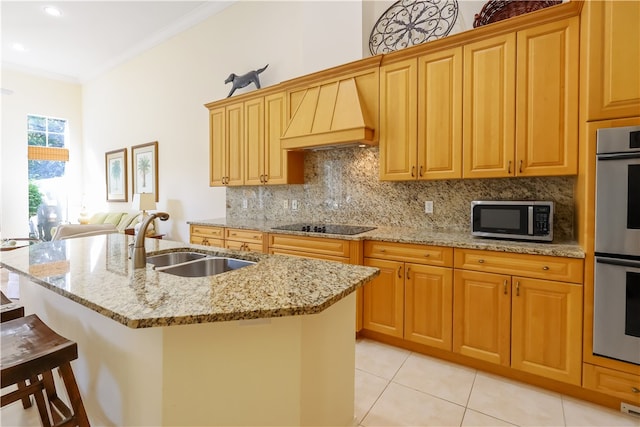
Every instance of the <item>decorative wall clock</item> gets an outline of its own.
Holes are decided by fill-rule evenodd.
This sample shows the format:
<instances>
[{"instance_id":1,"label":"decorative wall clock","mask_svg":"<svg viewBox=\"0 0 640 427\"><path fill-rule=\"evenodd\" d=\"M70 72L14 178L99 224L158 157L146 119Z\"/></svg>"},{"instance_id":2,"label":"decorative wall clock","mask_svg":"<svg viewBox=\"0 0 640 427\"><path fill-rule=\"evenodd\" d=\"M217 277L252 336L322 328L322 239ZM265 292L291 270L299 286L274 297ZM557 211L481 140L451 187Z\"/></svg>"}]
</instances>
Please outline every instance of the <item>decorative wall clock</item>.
<instances>
[{"instance_id":1,"label":"decorative wall clock","mask_svg":"<svg viewBox=\"0 0 640 427\"><path fill-rule=\"evenodd\" d=\"M387 53L447 36L451 30L458 16L458 5L457 0L399 0L386 10L378 20L372 30L369 41L370 52L374 55Z\"/></svg>"}]
</instances>

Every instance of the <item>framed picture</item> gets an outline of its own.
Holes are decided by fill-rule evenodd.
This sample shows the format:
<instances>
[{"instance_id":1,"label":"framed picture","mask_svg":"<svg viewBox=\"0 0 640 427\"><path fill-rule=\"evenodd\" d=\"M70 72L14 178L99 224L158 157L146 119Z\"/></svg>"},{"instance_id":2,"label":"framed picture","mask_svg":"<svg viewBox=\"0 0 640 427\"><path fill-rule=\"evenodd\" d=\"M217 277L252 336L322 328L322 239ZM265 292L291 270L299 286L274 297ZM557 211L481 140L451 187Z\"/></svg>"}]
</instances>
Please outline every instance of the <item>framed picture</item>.
<instances>
[{"instance_id":1,"label":"framed picture","mask_svg":"<svg viewBox=\"0 0 640 427\"><path fill-rule=\"evenodd\" d=\"M127 177L127 148L122 149L105 153L106 190L107 196L107 201L114 202L128 202L127 186L128 182Z\"/></svg>"},{"instance_id":2,"label":"framed picture","mask_svg":"<svg viewBox=\"0 0 640 427\"><path fill-rule=\"evenodd\" d=\"M155 196L155 201L159 202L158 193L158 141L135 146L132 147L132 179L133 187L132 194L141 193L153 193Z\"/></svg>"}]
</instances>

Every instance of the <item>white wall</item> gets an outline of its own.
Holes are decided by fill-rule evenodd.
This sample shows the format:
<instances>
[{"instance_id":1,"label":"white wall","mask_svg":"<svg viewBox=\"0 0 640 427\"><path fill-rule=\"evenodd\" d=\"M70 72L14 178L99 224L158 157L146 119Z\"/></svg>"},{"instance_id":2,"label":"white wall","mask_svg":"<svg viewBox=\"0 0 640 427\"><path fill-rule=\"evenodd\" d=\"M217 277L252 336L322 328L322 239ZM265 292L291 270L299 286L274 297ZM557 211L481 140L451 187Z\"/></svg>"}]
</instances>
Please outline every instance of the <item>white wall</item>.
<instances>
[{"instance_id":1,"label":"white wall","mask_svg":"<svg viewBox=\"0 0 640 427\"><path fill-rule=\"evenodd\" d=\"M28 237L28 175L27 142L27 114L34 114L68 119L69 129L68 147L70 151L70 158L67 167L66 175L69 179L69 213L78 212L82 196L81 182L82 170L82 133L83 125L82 118L81 85L32 76L9 69L2 69L1 87L13 92L9 94L2 94L2 137L0 155L0 201L0 237L5 238Z\"/></svg>"},{"instance_id":2,"label":"white wall","mask_svg":"<svg viewBox=\"0 0 640 427\"><path fill-rule=\"evenodd\" d=\"M225 217L225 189L209 187L208 111L204 104L227 96L231 86L223 83L230 72L239 74L270 64L261 77L262 87L362 58L362 6L358 1L314 2L248 2L242 1L83 86L85 189L98 189L87 203L90 209L128 210L131 203L105 203L103 194L105 185L104 152L129 147L129 183L131 183L130 146L158 140L159 166L159 210L170 212L171 218L167 223L160 223L160 230L174 240L188 241L189 231L186 221ZM255 89L251 86L236 92L241 93Z\"/></svg>"}]
</instances>

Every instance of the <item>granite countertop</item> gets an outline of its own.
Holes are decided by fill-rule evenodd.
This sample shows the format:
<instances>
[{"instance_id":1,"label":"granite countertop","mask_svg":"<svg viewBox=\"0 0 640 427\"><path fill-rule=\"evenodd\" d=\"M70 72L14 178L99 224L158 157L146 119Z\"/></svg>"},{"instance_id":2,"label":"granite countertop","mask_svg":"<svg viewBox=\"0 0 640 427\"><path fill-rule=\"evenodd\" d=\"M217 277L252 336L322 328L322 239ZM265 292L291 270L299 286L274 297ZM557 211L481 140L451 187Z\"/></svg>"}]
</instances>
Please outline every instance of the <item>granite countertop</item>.
<instances>
[{"instance_id":1,"label":"granite countertop","mask_svg":"<svg viewBox=\"0 0 640 427\"><path fill-rule=\"evenodd\" d=\"M254 265L217 275L199 278L188 278L155 271L150 263L143 269L133 269L128 254L128 244L134 240L132 236L117 233L105 235L42 243L0 253L0 265L84 306L131 328L140 328L235 320L277 317L318 313L346 296L379 274L375 268L286 256L257 254L156 239L145 239L147 255L170 252L185 249L215 255L255 261Z\"/></svg>"},{"instance_id":2,"label":"granite countertop","mask_svg":"<svg viewBox=\"0 0 640 427\"><path fill-rule=\"evenodd\" d=\"M355 235L341 235L307 232L278 230L273 228L287 224L275 221L232 219L221 218L219 219L187 221L192 225L214 226L258 230L263 232L351 240L369 240L404 243L422 244L448 247L474 249L498 251L502 252L577 258L585 258L585 252L576 242L566 242L556 241L549 243L514 241L473 237L470 233L454 230L435 230L401 227L382 226L370 231Z\"/></svg>"}]
</instances>

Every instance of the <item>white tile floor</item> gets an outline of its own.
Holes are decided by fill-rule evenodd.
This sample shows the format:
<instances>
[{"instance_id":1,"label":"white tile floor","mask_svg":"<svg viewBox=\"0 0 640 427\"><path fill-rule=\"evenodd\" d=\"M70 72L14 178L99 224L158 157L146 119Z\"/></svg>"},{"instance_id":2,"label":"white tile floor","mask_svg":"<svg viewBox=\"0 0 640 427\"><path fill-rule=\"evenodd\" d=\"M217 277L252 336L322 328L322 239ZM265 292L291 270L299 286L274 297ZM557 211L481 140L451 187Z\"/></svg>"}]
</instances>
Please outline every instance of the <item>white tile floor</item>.
<instances>
[{"instance_id":1,"label":"white tile floor","mask_svg":"<svg viewBox=\"0 0 640 427\"><path fill-rule=\"evenodd\" d=\"M589 427L640 426L640 418L628 415L583 401L535 387L380 343L372 340L359 339L356 346L355 399L355 409L357 421L362 427L379 426L579 426Z\"/></svg>"},{"instance_id":2,"label":"white tile floor","mask_svg":"<svg viewBox=\"0 0 640 427\"><path fill-rule=\"evenodd\" d=\"M562 426L605 427L629 426L640 427L640 418L631 416L593 404L499 377L483 373L472 369L366 339L358 339L356 346L355 394L355 417L359 427L379 426L460 426ZM0 409L0 426L40 426L36 405L24 411L19 401Z\"/></svg>"}]
</instances>

